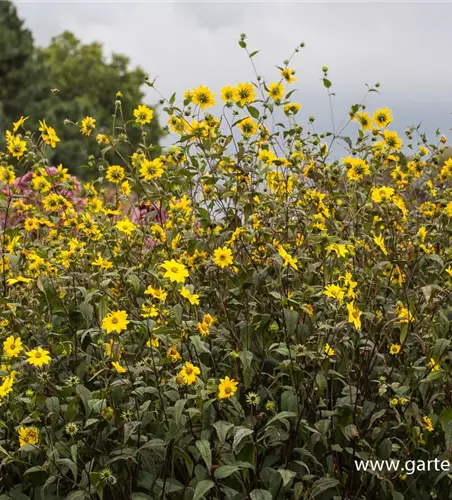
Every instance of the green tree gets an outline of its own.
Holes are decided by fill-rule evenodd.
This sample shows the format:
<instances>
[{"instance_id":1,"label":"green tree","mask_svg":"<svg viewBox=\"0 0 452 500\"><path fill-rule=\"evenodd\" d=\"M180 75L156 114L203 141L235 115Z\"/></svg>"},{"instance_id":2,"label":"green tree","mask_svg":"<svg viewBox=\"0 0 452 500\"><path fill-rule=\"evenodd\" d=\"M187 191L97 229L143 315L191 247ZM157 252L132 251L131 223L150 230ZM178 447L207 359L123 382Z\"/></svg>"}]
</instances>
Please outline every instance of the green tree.
<instances>
[{"instance_id":1,"label":"green tree","mask_svg":"<svg viewBox=\"0 0 452 500\"><path fill-rule=\"evenodd\" d=\"M106 61L101 43L82 44L72 33L65 32L53 39L47 48L37 49L36 64L40 72L33 94L35 99L30 100L24 111L28 115L34 120L46 119L48 124L55 127L62 141L53 152L52 161L56 164L61 163L73 171L80 165L86 164L88 155L98 153L100 148L93 140L80 141L78 128L73 125L64 125L65 120L78 121L89 115L96 119L96 132L112 128L112 118L115 108L115 97L117 92L121 90L123 112L125 120L133 118L133 109L142 102L144 95L141 89L146 76L141 68L129 69L129 58L123 55L113 54L110 61ZM162 133L155 114L154 119L148 133L148 141L157 146ZM130 127L129 132L131 140L136 142L140 135L138 128Z\"/></svg>"},{"instance_id":2,"label":"green tree","mask_svg":"<svg viewBox=\"0 0 452 500\"><path fill-rule=\"evenodd\" d=\"M30 62L33 58L34 52L33 39L30 31L24 28L23 23L17 15L17 11L14 5L10 2L2 1L0 4L0 130L2 134L11 118L16 116L21 113L21 107L25 93L25 88L29 85L30 79Z\"/></svg>"},{"instance_id":3,"label":"green tree","mask_svg":"<svg viewBox=\"0 0 452 500\"><path fill-rule=\"evenodd\" d=\"M110 58L106 58L101 43L83 44L73 33L65 32L52 39L48 47L42 48L34 47L32 34L24 27L12 2L0 1L0 143L4 138L4 131L22 115L30 117L29 123L45 119L48 124L55 128L61 140L56 149L49 151L51 162L56 165L61 163L72 172L85 177L86 171L78 168L86 163L90 154L99 155L100 147L92 137L80 142L78 127L70 124L65 124L66 120L79 123L86 115L96 118L96 133L112 128L112 118L115 108L115 95L120 90L122 94L122 108L125 121L133 118L133 109L144 100L142 88L146 75L140 67L130 69L130 58L119 54L112 54ZM156 145L155 154L159 153L158 143L162 133L155 113L154 118L148 130L147 142ZM128 130L131 141L136 144L140 136L140 129L130 126Z\"/></svg>"}]
</instances>

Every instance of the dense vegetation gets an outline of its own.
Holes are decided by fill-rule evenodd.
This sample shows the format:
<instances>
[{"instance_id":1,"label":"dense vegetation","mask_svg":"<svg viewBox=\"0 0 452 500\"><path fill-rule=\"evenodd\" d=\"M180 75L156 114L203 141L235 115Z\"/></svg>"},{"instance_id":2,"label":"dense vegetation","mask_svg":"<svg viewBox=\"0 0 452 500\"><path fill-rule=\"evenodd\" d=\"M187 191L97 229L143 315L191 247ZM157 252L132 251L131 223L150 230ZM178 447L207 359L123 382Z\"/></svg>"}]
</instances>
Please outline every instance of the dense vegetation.
<instances>
[{"instance_id":1,"label":"dense vegetation","mask_svg":"<svg viewBox=\"0 0 452 500\"><path fill-rule=\"evenodd\" d=\"M403 140L392 128L392 111L383 107L369 113L364 102L352 105L346 126L326 134L318 134L289 89L297 79L288 59L270 80L258 76L254 82L231 83L216 95L204 85L162 101L175 142L158 157L153 140L154 111L138 99L132 107L122 91L115 96L111 128L98 118L111 112L105 100L69 108L72 134L67 141L92 156L88 162L91 180L83 184L68 171L79 163L51 164L64 148L66 128L53 117L52 108L35 118L24 113L8 122L4 150L0 155L0 338L1 342L0 407L0 500L163 499L418 499L451 498L449 472L357 471L355 459L450 459L452 439L450 297L452 290L452 196L452 160L440 160L447 139L439 134L430 142L418 128L409 128ZM72 36L66 35L44 51L57 59L60 42L100 57L99 47L83 48ZM326 66L321 80L329 96L332 86ZM348 151L339 161L331 153L339 143ZM252 60L257 52L249 52L244 34L238 42ZM62 94L72 92L70 81ZM61 59L56 69L70 63Z\"/></svg>"}]
</instances>

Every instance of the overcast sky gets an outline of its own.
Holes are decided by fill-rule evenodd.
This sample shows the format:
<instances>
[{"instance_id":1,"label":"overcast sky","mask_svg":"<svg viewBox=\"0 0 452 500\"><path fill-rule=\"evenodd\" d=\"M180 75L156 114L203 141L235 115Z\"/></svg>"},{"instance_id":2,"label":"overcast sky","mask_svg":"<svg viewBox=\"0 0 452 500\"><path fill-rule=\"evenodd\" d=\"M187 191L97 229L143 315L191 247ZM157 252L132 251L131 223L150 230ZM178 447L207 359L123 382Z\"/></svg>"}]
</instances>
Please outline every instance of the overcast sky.
<instances>
[{"instance_id":1,"label":"overcast sky","mask_svg":"<svg viewBox=\"0 0 452 500\"><path fill-rule=\"evenodd\" d=\"M174 92L180 93L201 84L209 86L218 96L221 86L251 79L253 72L245 52L236 44L241 32L247 33L249 49L261 51L254 59L259 72L271 80L279 79L279 72L275 67L290 55L294 47L304 40L306 45L295 57L292 66L296 71L297 100L303 107L300 119L303 123L309 115L316 115L320 129L330 128L328 98L321 82L323 65L328 65L336 96L334 102L336 121L346 117L350 104L360 101L366 90L365 84L381 83L381 95L373 94L368 102L370 111L382 106L391 107L395 117L394 125L401 134L407 125L421 123L431 137L438 126L446 136L452 136L452 94L451 31L452 3L369 3L203 2L30 2L16 2L19 14L33 33L36 44L45 45L54 36L65 30L73 31L84 42L101 41L107 53L118 52L128 55L135 65L140 65L152 79L157 76L159 89L168 97ZM146 100L152 104L158 100L151 89Z\"/></svg>"}]
</instances>

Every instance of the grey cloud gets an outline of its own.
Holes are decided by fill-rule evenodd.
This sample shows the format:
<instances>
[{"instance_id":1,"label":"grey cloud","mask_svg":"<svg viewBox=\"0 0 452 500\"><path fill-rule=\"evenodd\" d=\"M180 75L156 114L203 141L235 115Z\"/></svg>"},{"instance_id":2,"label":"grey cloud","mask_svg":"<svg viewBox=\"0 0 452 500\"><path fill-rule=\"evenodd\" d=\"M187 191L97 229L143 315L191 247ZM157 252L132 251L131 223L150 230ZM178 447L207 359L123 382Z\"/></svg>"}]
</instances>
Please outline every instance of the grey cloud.
<instances>
[{"instance_id":1,"label":"grey cloud","mask_svg":"<svg viewBox=\"0 0 452 500\"><path fill-rule=\"evenodd\" d=\"M329 65L337 122L346 117L350 104L359 101L365 92L364 83L381 82L381 95L370 95L368 102L370 111L381 106L388 106L394 110L396 128L402 133L406 125L422 122L431 135L439 125L445 132L450 127L452 106L452 65L448 64L448 51L452 37L449 26L452 4L384 3L258 3L208 3L172 2L150 3L118 2L58 3L28 2L18 4L19 12L33 32L38 44L46 44L53 35L68 29L86 42L97 40L102 41L107 52L121 52L130 56L133 63L142 66L151 78L158 76L158 87L167 97L176 91L180 96L185 90L201 84L208 85L218 96L221 86L253 78L252 67L237 43L241 31L248 34L250 48L262 51L254 58L259 71L272 81L280 76L275 67L290 55L294 47L304 40L307 46L297 54L291 65L296 69L298 78L296 99L303 104L301 120L314 113L318 118L319 128L330 127L328 99L321 82L323 64ZM158 97L150 91L147 99L155 103Z\"/></svg>"}]
</instances>

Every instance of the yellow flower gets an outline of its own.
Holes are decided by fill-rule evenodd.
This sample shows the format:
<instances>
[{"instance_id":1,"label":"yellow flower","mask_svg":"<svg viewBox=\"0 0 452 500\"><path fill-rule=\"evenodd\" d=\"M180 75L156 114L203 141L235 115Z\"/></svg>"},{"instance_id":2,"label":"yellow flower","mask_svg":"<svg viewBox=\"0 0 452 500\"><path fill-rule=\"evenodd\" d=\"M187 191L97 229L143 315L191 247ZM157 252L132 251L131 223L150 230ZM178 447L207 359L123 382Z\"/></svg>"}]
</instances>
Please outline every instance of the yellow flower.
<instances>
[{"instance_id":1,"label":"yellow flower","mask_svg":"<svg viewBox=\"0 0 452 500\"><path fill-rule=\"evenodd\" d=\"M432 372L439 371L441 368L440 364L432 358L430 358L430 360L428 364L428 367L432 369L431 370Z\"/></svg>"},{"instance_id":2,"label":"yellow flower","mask_svg":"<svg viewBox=\"0 0 452 500\"><path fill-rule=\"evenodd\" d=\"M248 117L243 119L239 122L237 126L241 131L243 136L248 136L246 137L253 136L257 131L258 127L257 123L254 122L251 117Z\"/></svg>"},{"instance_id":3,"label":"yellow flower","mask_svg":"<svg viewBox=\"0 0 452 500\"><path fill-rule=\"evenodd\" d=\"M141 307L142 311L140 315L145 318L150 318L158 316L158 310L155 306L151 304L147 304L143 303Z\"/></svg>"},{"instance_id":4,"label":"yellow flower","mask_svg":"<svg viewBox=\"0 0 452 500\"><path fill-rule=\"evenodd\" d=\"M210 326L215 322L215 318L209 314L205 314L203 317L203 323L207 324L206 325Z\"/></svg>"},{"instance_id":5,"label":"yellow flower","mask_svg":"<svg viewBox=\"0 0 452 500\"><path fill-rule=\"evenodd\" d=\"M225 247L221 247L223 248L219 248L215 249L213 258L213 262L218 266L222 268L224 268L229 266L233 264L233 259L232 252L229 248Z\"/></svg>"},{"instance_id":6,"label":"yellow flower","mask_svg":"<svg viewBox=\"0 0 452 500\"><path fill-rule=\"evenodd\" d=\"M97 256L97 258L91 262L91 265L100 267L100 268L105 270L110 269L113 267L113 263L105 259L98 253Z\"/></svg>"},{"instance_id":7,"label":"yellow flower","mask_svg":"<svg viewBox=\"0 0 452 500\"><path fill-rule=\"evenodd\" d=\"M115 226L119 231L124 233L128 236L130 236L136 228L135 224L130 221L126 216L122 220L117 222Z\"/></svg>"},{"instance_id":8,"label":"yellow flower","mask_svg":"<svg viewBox=\"0 0 452 500\"><path fill-rule=\"evenodd\" d=\"M44 350L40 347L37 348L25 353L28 357L27 362L31 365L41 367L51 362L51 358L48 350Z\"/></svg>"},{"instance_id":9,"label":"yellow flower","mask_svg":"<svg viewBox=\"0 0 452 500\"><path fill-rule=\"evenodd\" d=\"M360 125L363 131L365 132L372 129L372 121L370 117L367 112L357 112L353 117L353 119L357 121Z\"/></svg>"},{"instance_id":10,"label":"yellow flower","mask_svg":"<svg viewBox=\"0 0 452 500\"><path fill-rule=\"evenodd\" d=\"M432 217L434 216L437 209L437 207L435 203L429 202L428 202L421 204L418 211L427 217Z\"/></svg>"},{"instance_id":11,"label":"yellow flower","mask_svg":"<svg viewBox=\"0 0 452 500\"><path fill-rule=\"evenodd\" d=\"M150 348L151 347L153 347L158 348L160 344L159 338L155 337L152 337L147 341L146 346Z\"/></svg>"},{"instance_id":12,"label":"yellow flower","mask_svg":"<svg viewBox=\"0 0 452 500\"><path fill-rule=\"evenodd\" d=\"M3 343L3 347L5 354L6 358L13 358L18 356L19 354L23 349L23 347L22 342L20 337L14 338L14 336L9 336Z\"/></svg>"},{"instance_id":13,"label":"yellow flower","mask_svg":"<svg viewBox=\"0 0 452 500\"><path fill-rule=\"evenodd\" d=\"M55 148L57 142L60 142L60 140L56 134L55 130L51 127L46 124L44 119L44 121L39 121L40 128L39 129L42 133L41 137L46 144L52 146L50 147Z\"/></svg>"},{"instance_id":14,"label":"yellow flower","mask_svg":"<svg viewBox=\"0 0 452 500\"><path fill-rule=\"evenodd\" d=\"M433 432L434 428L432 422L432 421L428 416L424 416L423 419L425 427L425 429L429 432Z\"/></svg>"},{"instance_id":15,"label":"yellow flower","mask_svg":"<svg viewBox=\"0 0 452 500\"><path fill-rule=\"evenodd\" d=\"M28 283L32 281L32 279L30 278L26 278L22 276L18 276L15 278L11 278L7 279L7 283L8 285L12 285L18 283Z\"/></svg>"},{"instance_id":16,"label":"yellow flower","mask_svg":"<svg viewBox=\"0 0 452 500\"><path fill-rule=\"evenodd\" d=\"M128 315L126 311L122 310L118 311L110 312L102 321L101 327L106 330L107 334L114 332L118 333L118 334L122 331L127 329L128 322Z\"/></svg>"},{"instance_id":17,"label":"yellow flower","mask_svg":"<svg viewBox=\"0 0 452 500\"><path fill-rule=\"evenodd\" d=\"M396 313L398 317L399 323L408 323L414 319L412 315L409 310L405 307L404 307L402 303L399 302L396 307L395 309L395 313Z\"/></svg>"},{"instance_id":18,"label":"yellow flower","mask_svg":"<svg viewBox=\"0 0 452 500\"><path fill-rule=\"evenodd\" d=\"M361 327L361 322L360 318L362 313L361 312L355 305L354 302L351 302L347 304L347 309L349 313L349 317L348 321L353 324L354 324L355 328L359 330Z\"/></svg>"},{"instance_id":19,"label":"yellow flower","mask_svg":"<svg viewBox=\"0 0 452 500\"><path fill-rule=\"evenodd\" d=\"M0 386L0 399L5 397L5 396L11 392L12 392L13 382L16 375L16 371L11 371L10 375L3 377L3 381L1 385ZM3 364L1 367L2 371L6 371L7 368Z\"/></svg>"},{"instance_id":20,"label":"yellow flower","mask_svg":"<svg viewBox=\"0 0 452 500\"><path fill-rule=\"evenodd\" d=\"M167 297L167 292L162 289L158 288L156 289L151 286L150 284L144 292L145 295L150 295L154 298L159 300L163 302L165 302Z\"/></svg>"},{"instance_id":21,"label":"yellow flower","mask_svg":"<svg viewBox=\"0 0 452 500\"><path fill-rule=\"evenodd\" d=\"M390 124L392 121L392 117L391 112L389 109L385 108L381 108L376 110L373 116L373 121L377 127L383 128Z\"/></svg>"},{"instance_id":22,"label":"yellow flower","mask_svg":"<svg viewBox=\"0 0 452 500\"><path fill-rule=\"evenodd\" d=\"M234 89L230 86L226 86L221 89L221 95L222 101L226 103L230 103L233 102L234 98Z\"/></svg>"},{"instance_id":23,"label":"yellow flower","mask_svg":"<svg viewBox=\"0 0 452 500\"><path fill-rule=\"evenodd\" d=\"M211 92L209 88L204 86L200 86L192 91L192 103L199 106L202 111L206 108L214 106L216 101L214 100L215 95Z\"/></svg>"},{"instance_id":24,"label":"yellow flower","mask_svg":"<svg viewBox=\"0 0 452 500\"><path fill-rule=\"evenodd\" d=\"M338 244L334 243L327 246L326 249L329 252L335 252L337 257L345 257L348 253L347 247L346 246L342 244Z\"/></svg>"},{"instance_id":25,"label":"yellow flower","mask_svg":"<svg viewBox=\"0 0 452 500\"><path fill-rule=\"evenodd\" d=\"M272 82L274 83L270 83L268 87L269 95L273 100L281 100L284 95L284 87L282 83L276 82Z\"/></svg>"},{"instance_id":26,"label":"yellow flower","mask_svg":"<svg viewBox=\"0 0 452 500\"><path fill-rule=\"evenodd\" d=\"M196 382L196 378L200 373L200 369L189 362L186 362L184 366L179 373L179 376L183 378L184 382L188 385L192 385Z\"/></svg>"},{"instance_id":27,"label":"yellow flower","mask_svg":"<svg viewBox=\"0 0 452 500\"><path fill-rule=\"evenodd\" d=\"M147 181L159 178L163 175L164 171L162 159L158 158L151 160L144 158L141 163L140 170L140 175Z\"/></svg>"},{"instance_id":28,"label":"yellow flower","mask_svg":"<svg viewBox=\"0 0 452 500\"><path fill-rule=\"evenodd\" d=\"M391 344L389 351L389 352L391 355L395 355L399 354L401 349L401 345L399 344Z\"/></svg>"},{"instance_id":29,"label":"yellow flower","mask_svg":"<svg viewBox=\"0 0 452 500\"><path fill-rule=\"evenodd\" d=\"M287 115L291 114L294 115L301 109L301 105L297 103L289 103L285 105L284 106L284 111L286 114Z\"/></svg>"},{"instance_id":30,"label":"yellow flower","mask_svg":"<svg viewBox=\"0 0 452 500\"><path fill-rule=\"evenodd\" d=\"M139 105L133 112L133 114L135 118L135 122L140 124L143 125L150 123L152 121L154 112L153 111L153 110L149 108L145 105Z\"/></svg>"},{"instance_id":31,"label":"yellow flower","mask_svg":"<svg viewBox=\"0 0 452 500\"><path fill-rule=\"evenodd\" d=\"M120 362L113 361L112 364L113 367L115 368L116 372L120 374L123 373L127 372L127 369L123 367L118 363Z\"/></svg>"},{"instance_id":32,"label":"yellow flower","mask_svg":"<svg viewBox=\"0 0 452 500\"><path fill-rule=\"evenodd\" d=\"M108 167L106 175L106 179L113 183L118 184L123 180L125 174L124 170L121 166L117 165L113 165Z\"/></svg>"},{"instance_id":33,"label":"yellow flower","mask_svg":"<svg viewBox=\"0 0 452 500\"><path fill-rule=\"evenodd\" d=\"M345 293L345 292L339 285L331 284L326 286L323 293L328 297L337 299L341 303L344 297Z\"/></svg>"},{"instance_id":34,"label":"yellow flower","mask_svg":"<svg viewBox=\"0 0 452 500\"><path fill-rule=\"evenodd\" d=\"M392 150L400 150L402 146L402 141L398 136L397 132L393 131L385 130L384 133L384 141L387 146Z\"/></svg>"},{"instance_id":35,"label":"yellow flower","mask_svg":"<svg viewBox=\"0 0 452 500\"><path fill-rule=\"evenodd\" d=\"M261 149L258 154L258 159L262 161L264 165L269 166L271 166L276 158L276 156L274 152L270 150L265 149Z\"/></svg>"},{"instance_id":36,"label":"yellow flower","mask_svg":"<svg viewBox=\"0 0 452 500\"><path fill-rule=\"evenodd\" d=\"M181 357L175 345L174 345L168 350L167 355L169 357L174 361L180 360L181 358Z\"/></svg>"},{"instance_id":37,"label":"yellow flower","mask_svg":"<svg viewBox=\"0 0 452 500\"><path fill-rule=\"evenodd\" d=\"M218 398L223 399L227 399L231 397L236 393L237 389L238 382L233 379L230 379L227 375L224 379L220 379L220 383L218 387L219 391L218 394Z\"/></svg>"},{"instance_id":38,"label":"yellow flower","mask_svg":"<svg viewBox=\"0 0 452 500\"><path fill-rule=\"evenodd\" d=\"M391 406L393 406L393 407L398 405L399 401L397 398L393 398L391 401Z\"/></svg>"},{"instance_id":39,"label":"yellow flower","mask_svg":"<svg viewBox=\"0 0 452 500\"><path fill-rule=\"evenodd\" d=\"M298 270L297 264L298 260L287 253L287 251L282 247L284 246L280 245L278 247L278 252L281 257L282 257L283 261L283 267L286 267L290 265L293 269Z\"/></svg>"},{"instance_id":40,"label":"yellow flower","mask_svg":"<svg viewBox=\"0 0 452 500\"><path fill-rule=\"evenodd\" d=\"M21 116L21 117L17 122L13 122L13 133L16 133L17 131L24 123L29 117L25 117Z\"/></svg>"},{"instance_id":41,"label":"yellow flower","mask_svg":"<svg viewBox=\"0 0 452 500\"><path fill-rule=\"evenodd\" d=\"M188 278L189 274L184 264L178 262L173 259L168 261L168 260L164 262L161 266L166 272L164 273L164 277L169 279L171 282L184 283L186 278Z\"/></svg>"},{"instance_id":42,"label":"yellow flower","mask_svg":"<svg viewBox=\"0 0 452 500\"><path fill-rule=\"evenodd\" d=\"M185 298L189 301L191 305L199 305L199 295L195 294L193 294L184 286L183 285L179 292L181 296Z\"/></svg>"},{"instance_id":43,"label":"yellow flower","mask_svg":"<svg viewBox=\"0 0 452 500\"><path fill-rule=\"evenodd\" d=\"M452 277L452 267L450 265L446 268L446 272L448 273L448 275Z\"/></svg>"},{"instance_id":44,"label":"yellow flower","mask_svg":"<svg viewBox=\"0 0 452 500\"><path fill-rule=\"evenodd\" d=\"M371 195L372 200L376 203L380 203L385 202L387 203L391 201L394 196L395 193L393 188L386 186L382 186L384 187L376 188L372 188Z\"/></svg>"},{"instance_id":45,"label":"yellow flower","mask_svg":"<svg viewBox=\"0 0 452 500\"><path fill-rule=\"evenodd\" d=\"M129 180L126 180L122 182L120 188L120 192L121 194L126 196L130 195L131 191L131 187L129 182L127 181Z\"/></svg>"},{"instance_id":46,"label":"yellow flower","mask_svg":"<svg viewBox=\"0 0 452 500\"><path fill-rule=\"evenodd\" d=\"M234 101L241 106L244 106L251 103L255 100L255 94L253 85L250 83L238 83L237 87L234 90Z\"/></svg>"},{"instance_id":47,"label":"yellow flower","mask_svg":"<svg viewBox=\"0 0 452 500\"><path fill-rule=\"evenodd\" d=\"M326 342L324 349L324 353L325 351L326 355L330 357L335 356L335 350L327 343Z\"/></svg>"},{"instance_id":48,"label":"yellow flower","mask_svg":"<svg viewBox=\"0 0 452 500\"><path fill-rule=\"evenodd\" d=\"M122 355L123 349L119 343L114 341L112 338L110 341L105 343L103 346L104 351L106 356L107 356L111 359L117 359L119 360Z\"/></svg>"},{"instance_id":49,"label":"yellow flower","mask_svg":"<svg viewBox=\"0 0 452 500\"><path fill-rule=\"evenodd\" d=\"M80 131L82 135L90 136L92 132L95 128L96 119L93 118L89 116L87 116L82 120L80 128Z\"/></svg>"},{"instance_id":50,"label":"yellow flower","mask_svg":"<svg viewBox=\"0 0 452 500\"><path fill-rule=\"evenodd\" d=\"M97 134L96 136L96 140L98 144L109 144L110 142L109 138L106 135L102 134Z\"/></svg>"},{"instance_id":51,"label":"yellow flower","mask_svg":"<svg viewBox=\"0 0 452 500\"><path fill-rule=\"evenodd\" d=\"M27 150L27 147L26 142L19 137L14 136L10 136L7 140L7 148L11 155L17 159L21 158Z\"/></svg>"},{"instance_id":52,"label":"yellow flower","mask_svg":"<svg viewBox=\"0 0 452 500\"><path fill-rule=\"evenodd\" d=\"M196 328L201 335L202 336L207 336L209 333L209 325L204 321L202 322L197 324L196 327Z\"/></svg>"},{"instance_id":53,"label":"yellow flower","mask_svg":"<svg viewBox=\"0 0 452 500\"><path fill-rule=\"evenodd\" d=\"M347 174L348 179L353 181L357 181L361 180L365 176L370 174L370 169L366 162L359 158L352 158L348 157L342 159L343 163L348 167Z\"/></svg>"},{"instance_id":54,"label":"yellow flower","mask_svg":"<svg viewBox=\"0 0 452 500\"><path fill-rule=\"evenodd\" d=\"M36 445L39 441L39 430L35 427L27 427L21 426L18 431L19 443L20 447L27 445Z\"/></svg>"},{"instance_id":55,"label":"yellow flower","mask_svg":"<svg viewBox=\"0 0 452 500\"><path fill-rule=\"evenodd\" d=\"M295 76L294 78L295 71L292 69L287 67L281 70L281 75L286 82L290 84L290 83L294 83L296 80Z\"/></svg>"},{"instance_id":56,"label":"yellow flower","mask_svg":"<svg viewBox=\"0 0 452 500\"><path fill-rule=\"evenodd\" d=\"M377 246L380 248L384 255L388 255L388 252L385 246L384 239L382 235L378 235L380 236L374 236L374 238L373 239Z\"/></svg>"}]
</instances>

